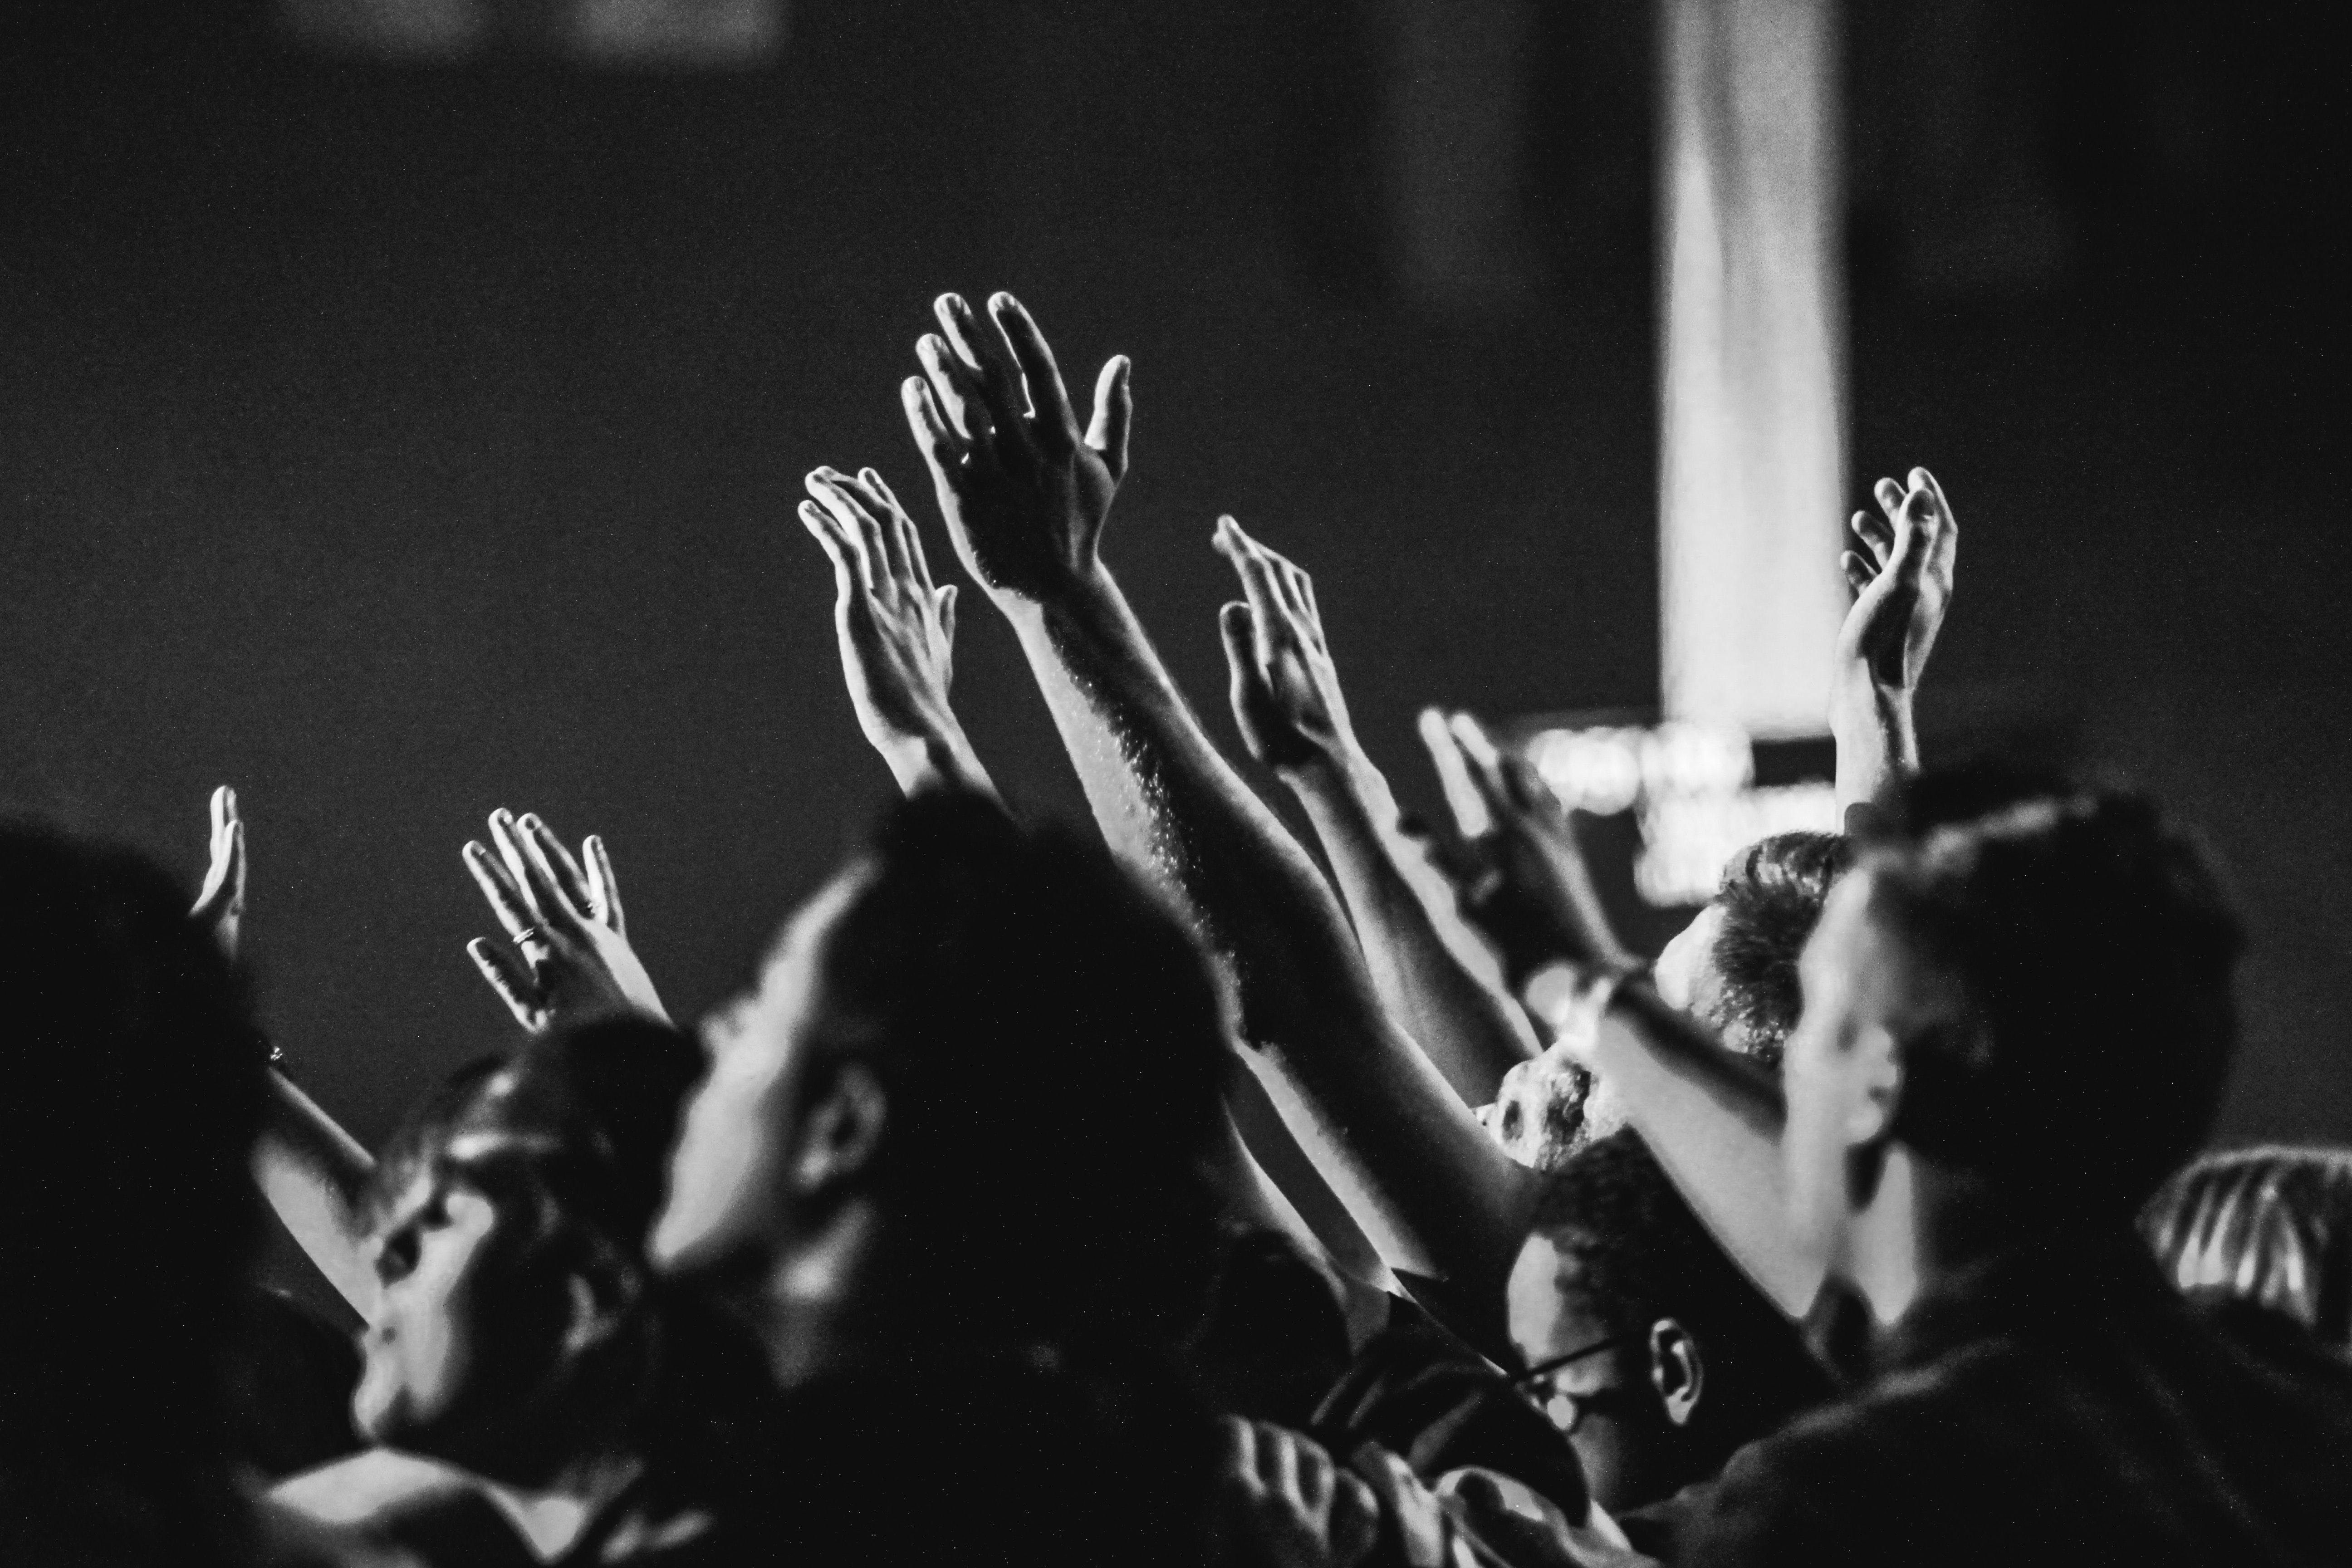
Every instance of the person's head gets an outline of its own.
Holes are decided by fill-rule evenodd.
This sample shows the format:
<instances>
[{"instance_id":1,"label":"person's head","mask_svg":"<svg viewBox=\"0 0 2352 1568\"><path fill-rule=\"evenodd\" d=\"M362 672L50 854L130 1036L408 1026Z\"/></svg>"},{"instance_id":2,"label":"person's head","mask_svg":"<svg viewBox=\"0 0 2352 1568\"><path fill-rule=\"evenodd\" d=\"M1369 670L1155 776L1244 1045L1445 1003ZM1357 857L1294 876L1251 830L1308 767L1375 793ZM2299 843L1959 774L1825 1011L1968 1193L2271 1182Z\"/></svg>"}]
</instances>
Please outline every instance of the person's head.
<instances>
[{"instance_id":1,"label":"person's head","mask_svg":"<svg viewBox=\"0 0 2352 1568\"><path fill-rule=\"evenodd\" d=\"M354 1423L365 1436L495 1476L520 1477L562 1465L570 1444L613 1440L650 1400L664 1316L643 1255L646 1235L659 1202L666 1154L700 1058L685 1036L649 1019L618 1016L562 1028L531 1040L510 1059L488 1059L458 1070L397 1131L377 1169L372 1248L381 1289L362 1342L365 1366L352 1400Z\"/></svg>"},{"instance_id":2,"label":"person's head","mask_svg":"<svg viewBox=\"0 0 2352 1568\"><path fill-rule=\"evenodd\" d=\"M263 1061L229 966L207 933L187 920L190 893L144 858L22 825L0 825L0 996L11 1082L0 1103L0 1463L28 1454L61 1470L182 1463L219 1447L217 1360L231 1329L244 1267L258 1235L258 1205L246 1168L261 1102Z\"/></svg>"},{"instance_id":3,"label":"person's head","mask_svg":"<svg viewBox=\"0 0 2352 1568\"><path fill-rule=\"evenodd\" d=\"M1834 1268L1847 1257L1856 1218L1875 1205L1891 1151L1904 1150L1940 1193L1926 1239L1940 1255L1962 1255L2021 1229L2125 1222L2199 1142L2211 1119L2234 1042L2232 975L2242 935L2201 854L2143 798L2112 792L2032 796L1874 847L1833 891L1801 965L1805 1008L1783 1064L1788 1118L1781 1142L1798 1243Z\"/></svg>"},{"instance_id":4,"label":"person's head","mask_svg":"<svg viewBox=\"0 0 2352 1568\"><path fill-rule=\"evenodd\" d=\"M2243 1301L2296 1321L2337 1356L2352 1361L2352 1148L2266 1146L2202 1155L2168 1182L2142 1215L2142 1230L2167 1277L2192 1299Z\"/></svg>"},{"instance_id":5,"label":"person's head","mask_svg":"<svg viewBox=\"0 0 2352 1568\"><path fill-rule=\"evenodd\" d=\"M1776 1068L1800 1010L1797 963L1832 884L1852 862L1852 844L1842 836L1794 831L1759 840L1733 858L1723 873L1717 894L1662 951L1653 970L1660 998L1708 1026L1727 1046ZM1507 1072L1494 1105L1480 1111L1481 1121L1517 1162L1539 1171L1553 1170L1585 1145L1626 1125L1623 1110L1610 1089L1577 1064L1582 1042L1565 1041Z\"/></svg>"},{"instance_id":6,"label":"person's head","mask_svg":"<svg viewBox=\"0 0 2352 1568\"><path fill-rule=\"evenodd\" d=\"M1716 1472L1735 1448L1773 1429L1823 1392L1822 1380L1793 1329L1723 1255L1635 1133L1624 1130L1586 1146L1545 1178L1534 1220L1508 1283L1509 1329L1526 1368L1572 1358L1534 1380L1529 1391L1575 1447L1594 1499L1612 1510L1638 1506Z\"/></svg>"},{"instance_id":7,"label":"person's head","mask_svg":"<svg viewBox=\"0 0 2352 1568\"><path fill-rule=\"evenodd\" d=\"M819 1278L814 1262L856 1226L884 1227L923 1284L859 1306L868 1326L922 1314L925 1338L1050 1337L1113 1306L1163 1318L1152 1332L1181 1336L1207 1272L1213 1210L1200 1171L1216 1129L1226 1050L1220 1000L1199 951L1173 918L1094 847L1057 831L1024 831L985 800L944 793L916 798L888 814L868 847L791 919L751 991L705 1026L711 1068L688 1115L654 1248L664 1267L723 1282L743 1300L870 1288L875 1274Z\"/></svg>"}]
</instances>

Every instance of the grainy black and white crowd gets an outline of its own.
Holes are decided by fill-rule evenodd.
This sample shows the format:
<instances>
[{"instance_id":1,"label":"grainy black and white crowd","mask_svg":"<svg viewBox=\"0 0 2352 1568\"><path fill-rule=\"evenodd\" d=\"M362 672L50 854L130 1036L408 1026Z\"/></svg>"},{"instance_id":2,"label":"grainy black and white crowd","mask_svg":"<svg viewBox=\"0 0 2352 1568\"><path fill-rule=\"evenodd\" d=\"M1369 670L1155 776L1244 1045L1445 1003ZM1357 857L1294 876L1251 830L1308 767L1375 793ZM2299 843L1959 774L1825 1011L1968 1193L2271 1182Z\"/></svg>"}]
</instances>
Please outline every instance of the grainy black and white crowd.
<instances>
[{"instance_id":1,"label":"grainy black and white crowd","mask_svg":"<svg viewBox=\"0 0 2352 1568\"><path fill-rule=\"evenodd\" d=\"M2284 1147L2201 1154L2231 1062L2241 928L2197 839L2152 800L2016 766L1922 767L1912 706L1954 592L1958 525L1935 476L1881 480L1853 521L1830 714L1845 832L1768 837L1733 858L1717 896L1652 963L1609 930L1568 814L1529 766L1464 712L1425 714L1423 732L1458 821L1416 822L1357 741L1309 574L1225 517L1213 537L1239 590L1218 612L1240 744L1295 796L1319 858L1236 770L1157 657L1103 546L1129 456L1129 364L1105 365L1085 424L1024 307L946 295L902 397L932 495L904 502L875 467L814 468L799 518L833 568L841 665L859 723L905 795L821 889L728 890L774 902L782 928L745 994L704 1020L672 1020L635 952L606 846L500 809L463 860L506 936L470 952L522 1029L512 1051L456 1072L371 1153L278 1067L241 984L247 826L228 789L212 800L211 866L197 896L140 855L21 821L0 828L0 1013L9 1032L0 1152L0 1561L9 1564L949 1564L1537 1568L1576 1563L2352 1563L2352 1151ZM1095 830L1026 819L999 798L952 706L950 560L1015 634L1091 805ZM365 1322L356 1342L249 1283L266 1205Z\"/></svg>"}]
</instances>

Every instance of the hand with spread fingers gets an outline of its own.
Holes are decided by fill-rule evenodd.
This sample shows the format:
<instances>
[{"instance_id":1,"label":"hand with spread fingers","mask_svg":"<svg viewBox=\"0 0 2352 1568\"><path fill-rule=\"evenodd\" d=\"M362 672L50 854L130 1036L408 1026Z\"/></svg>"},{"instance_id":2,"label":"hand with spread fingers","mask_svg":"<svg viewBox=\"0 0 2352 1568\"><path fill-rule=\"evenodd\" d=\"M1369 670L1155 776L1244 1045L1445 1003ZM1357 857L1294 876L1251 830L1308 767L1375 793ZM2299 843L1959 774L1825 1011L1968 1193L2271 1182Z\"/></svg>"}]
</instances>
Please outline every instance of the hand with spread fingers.
<instances>
[{"instance_id":1,"label":"hand with spread fingers","mask_svg":"<svg viewBox=\"0 0 2352 1568\"><path fill-rule=\"evenodd\" d=\"M903 383L903 400L912 433L931 473L954 545L967 571L998 601L1049 603L1092 578L1098 566L1097 543L1112 500L1127 468L1130 419L1129 361L1114 356L1099 374L1091 423L1081 432L1051 350L1030 315L1011 295L992 296L985 322L960 295L943 294L934 307L942 330L918 342L924 374Z\"/></svg>"},{"instance_id":2,"label":"hand with spread fingers","mask_svg":"<svg viewBox=\"0 0 2352 1568\"><path fill-rule=\"evenodd\" d=\"M1229 1560L1256 1568L1350 1568L1370 1553L1380 1535L1379 1506L1371 1489L1357 1476L1337 1466L1318 1443L1283 1427L1227 1416L1222 1423L1224 1439L1217 1472L1219 1509Z\"/></svg>"},{"instance_id":3,"label":"hand with spread fingers","mask_svg":"<svg viewBox=\"0 0 2352 1568\"><path fill-rule=\"evenodd\" d=\"M992 787L950 704L957 587L934 585L917 527L877 471L867 468L856 476L820 467L805 479L812 500L802 503L798 514L834 567L836 586L835 624L846 685L862 731L908 794L949 781L992 795Z\"/></svg>"},{"instance_id":4,"label":"hand with spread fingers","mask_svg":"<svg viewBox=\"0 0 2352 1568\"><path fill-rule=\"evenodd\" d=\"M1958 526L1938 482L1925 468L1913 468L1905 485L1883 477L1873 489L1881 515L1858 510L1849 522L1857 548L1843 552L1840 565L1855 597L1838 635L1834 649L1830 720L1838 748L1838 794L1842 805L1868 801L1897 778L1918 771L1913 706L1916 692L1954 594Z\"/></svg>"},{"instance_id":5,"label":"hand with spread fingers","mask_svg":"<svg viewBox=\"0 0 2352 1568\"><path fill-rule=\"evenodd\" d=\"M224 954L234 962L239 955L241 926L247 898L247 865L244 826L238 813L235 790L224 784L214 791L210 798L209 864L198 896L189 918L210 929Z\"/></svg>"},{"instance_id":6,"label":"hand with spread fingers","mask_svg":"<svg viewBox=\"0 0 2352 1568\"><path fill-rule=\"evenodd\" d=\"M650 978L627 941L614 871L601 838L591 836L577 860L540 818L529 814L518 819L502 808L488 819L496 852L473 840L463 847L467 868L521 958L482 938L469 942L467 950L484 976L525 1029L537 1033L562 1020L630 1009L668 1021Z\"/></svg>"},{"instance_id":7,"label":"hand with spread fingers","mask_svg":"<svg viewBox=\"0 0 2352 1568\"><path fill-rule=\"evenodd\" d=\"M1297 565L1249 535L1229 515L1219 520L1214 546L1235 567L1246 601L1224 605L1220 618L1231 678L1231 702L1244 742L1257 761L1278 771L1323 764L1354 765L1360 755L1323 629L1310 576Z\"/></svg>"},{"instance_id":8,"label":"hand with spread fingers","mask_svg":"<svg viewBox=\"0 0 2352 1568\"><path fill-rule=\"evenodd\" d=\"M1464 914L1497 950L1507 983L1515 992L1537 970L1556 960L1627 969L1634 963L1609 928L1565 807L1524 757L1499 750L1470 714L1457 713L1433 735L1425 728L1424 738L1439 756L1440 771L1468 781L1475 810L1458 810L1459 837L1440 841L1433 858L1454 878Z\"/></svg>"}]
</instances>

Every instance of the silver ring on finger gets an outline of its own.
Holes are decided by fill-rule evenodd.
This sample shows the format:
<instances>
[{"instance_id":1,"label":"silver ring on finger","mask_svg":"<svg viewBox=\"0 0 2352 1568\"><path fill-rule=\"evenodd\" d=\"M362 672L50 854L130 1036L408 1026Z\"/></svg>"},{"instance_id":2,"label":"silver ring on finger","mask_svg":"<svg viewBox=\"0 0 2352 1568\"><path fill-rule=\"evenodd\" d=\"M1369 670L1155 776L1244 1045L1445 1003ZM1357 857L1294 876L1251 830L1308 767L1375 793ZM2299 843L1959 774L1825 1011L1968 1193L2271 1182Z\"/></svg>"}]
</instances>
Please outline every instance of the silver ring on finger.
<instances>
[{"instance_id":1,"label":"silver ring on finger","mask_svg":"<svg viewBox=\"0 0 2352 1568\"><path fill-rule=\"evenodd\" d=\"M534 924L527 926L513 934L512 940L518 947L529 948L535 945L551 951L553 945L542 927Z\"/></svg>"}]
</instances>

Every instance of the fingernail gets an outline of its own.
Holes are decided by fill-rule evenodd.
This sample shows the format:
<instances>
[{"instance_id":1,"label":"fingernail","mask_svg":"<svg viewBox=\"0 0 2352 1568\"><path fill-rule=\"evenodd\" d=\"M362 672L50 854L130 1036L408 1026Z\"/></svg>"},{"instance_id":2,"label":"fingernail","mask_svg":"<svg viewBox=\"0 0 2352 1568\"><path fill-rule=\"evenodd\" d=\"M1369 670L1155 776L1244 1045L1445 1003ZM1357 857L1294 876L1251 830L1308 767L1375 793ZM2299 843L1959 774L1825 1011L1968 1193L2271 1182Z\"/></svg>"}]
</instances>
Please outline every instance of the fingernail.
<instances>
[{"instance_id":1,"label":"fingernail","mask_svg":"<svg viewBox=\"0 0 2352 1568\"><path fill-rule=\"evenodd\" d=\"M993 310L1003 311L1017 308L1018 301L1007 291L999 291L991 298L990 304Z\"/></svg>"},{"instance_id":2,"label":"fingernail","mask_svg":"<svg viewBox=\"0 0 2352 1568\"><path fill-rule=\"evenodd\" d=\"M520 825L528 830L536 832L541 825L535 814L527 813L520 819Z\"/></svg>"},{"instance_id":3,"label":"fingernail","mask_svg":"<svg viewBox=\"0 0 2352 1568\"><path fill-rule=\"evenodd\" d=\"M463 847L463 853L469 858L483 859L487 858L487 851L479 842L468 840Z\"/></svg>"}]
</instances>

